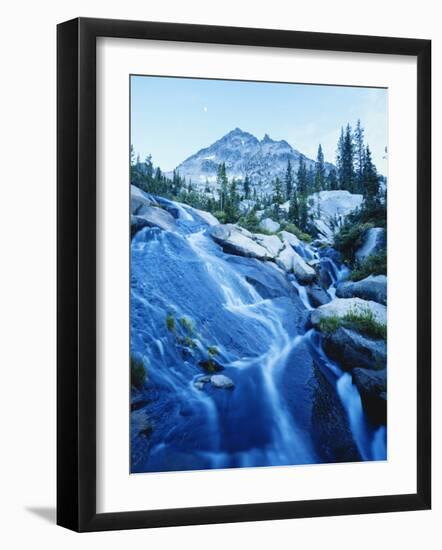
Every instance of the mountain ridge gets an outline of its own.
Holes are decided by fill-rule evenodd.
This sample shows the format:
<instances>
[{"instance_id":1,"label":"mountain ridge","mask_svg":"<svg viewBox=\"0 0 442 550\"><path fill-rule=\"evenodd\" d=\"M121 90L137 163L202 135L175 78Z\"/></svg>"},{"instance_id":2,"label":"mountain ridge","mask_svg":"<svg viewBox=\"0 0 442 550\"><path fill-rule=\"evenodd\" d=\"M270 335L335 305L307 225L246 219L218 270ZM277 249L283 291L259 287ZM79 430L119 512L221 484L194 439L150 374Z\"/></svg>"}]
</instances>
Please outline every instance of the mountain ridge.
<instances>
[{"instance_id":1,"label":"mountain ridge","mask_svg":"<svg viewBox=\"0 0 442 550\"><path fill-rule=\"evenodd\" d=\"M285 140L274 140L266 133L261 140L252 134L236 127L207 147L201 149L186 159L175 168L176 172L181 176L192 182L200 191L217 191L217 171L220 164L225 163L227 177L243 181L248 175L252 187L262 194L268 194L273 192L273 183L277 176L283 181L289 159L295 174L298 168L302 156L308 169L315 166L315 161L307 157L293 147ZM335 167L330 163L325 163L326 172Z\"/></svg>"}]
</instances>

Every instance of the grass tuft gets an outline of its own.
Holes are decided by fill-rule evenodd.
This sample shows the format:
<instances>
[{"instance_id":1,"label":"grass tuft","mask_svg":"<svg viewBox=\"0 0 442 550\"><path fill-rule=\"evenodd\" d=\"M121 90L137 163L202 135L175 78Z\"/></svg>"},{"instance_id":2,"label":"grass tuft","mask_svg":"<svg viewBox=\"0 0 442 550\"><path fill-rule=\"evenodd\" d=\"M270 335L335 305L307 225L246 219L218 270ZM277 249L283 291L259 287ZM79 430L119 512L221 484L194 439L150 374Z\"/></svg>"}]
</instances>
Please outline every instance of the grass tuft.
<instances>
[{"instance_id":1,"label":"grass tuft","mask_svg":"<svg viewBox=\"0 0 442 550\"><path fill-rule=\"evenodd\" d=\"M377 321L372 311L368 308L352 310L342 317L333 316L322 318L319 323L319 329L323 332L327 334L333 333L341 327L349 328L369 337L378 340L387 340L387 326Z\"/></svg>"},{"instance_id":2,"label":"grass tuft","mask_svg":"<svg viewBox=\"0 0 442 550\"><path fill-rule=\"evenodd\" d=\"M139 390L142 389L146 379L147 373L146 369L142 360L138 358L131 355L130 360L131 384L134 387Z\"/></svg>"},{"instance_id":3,"label":"grass tuft","mask_svg":"<svg viewBox=\"0 0 442 550\"><path fill-rule=\"evenodd\" d=\"M350 280L354 281L358 281L367 277L370 275L387 275L387 259L386 250L384 250L379 253L369 256L354 269L350 275Z\"/></svg>"}]
</instances>

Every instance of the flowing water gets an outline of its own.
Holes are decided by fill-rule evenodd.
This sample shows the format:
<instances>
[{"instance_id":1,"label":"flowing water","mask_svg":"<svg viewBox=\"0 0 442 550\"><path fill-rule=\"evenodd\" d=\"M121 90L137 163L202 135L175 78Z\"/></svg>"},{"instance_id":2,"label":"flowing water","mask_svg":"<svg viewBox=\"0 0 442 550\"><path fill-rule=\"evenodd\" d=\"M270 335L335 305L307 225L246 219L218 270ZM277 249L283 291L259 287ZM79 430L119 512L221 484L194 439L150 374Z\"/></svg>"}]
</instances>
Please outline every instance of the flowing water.
<instances>
[{"instance_id":1,"label":"flowing water","mask_svg":"<svg viewBox=\"0 0 442 550\"><path fill-rule=\"evenodd\" d=\"M282 272L273 265L224 253L208 234L209 226L195 209L161 199L163 206L176 216L176 231L164 231L154 228L144 228L134 236L131 247L131 351L146 365L148 380L143 391L134 393L133 399L138 403L136 414L145 411L149 425L149 437L142 437L132 429L132 472L299 464L363 460L385 458L385 431L374 431L365 418L359 395L349 375L328 360L322 349L321 336L307 326L308 310L312 309L305 288L294 281L290 284ZM219 389L203 379L202 363L214 347L217 351L215 363L234 384L234 389ZM333 282L328 292L332 297L337 283L347 273L330 260ZM308 259L318 258L318 251L306 245L301 254ZM323 414L324 402L333 409L333 418Z\"/></svg>"}]
</instances>

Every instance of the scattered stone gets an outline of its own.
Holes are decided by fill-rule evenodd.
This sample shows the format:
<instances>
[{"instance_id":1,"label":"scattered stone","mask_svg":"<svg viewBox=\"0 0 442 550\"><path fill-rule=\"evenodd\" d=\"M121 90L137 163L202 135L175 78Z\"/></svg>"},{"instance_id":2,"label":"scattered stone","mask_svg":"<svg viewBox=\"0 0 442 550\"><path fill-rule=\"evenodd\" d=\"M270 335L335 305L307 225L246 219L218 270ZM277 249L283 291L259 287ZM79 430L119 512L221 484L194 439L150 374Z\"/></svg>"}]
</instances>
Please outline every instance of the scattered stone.
<instances>
[{"instance_id":1,"label":"scattered stone","mask_svg":"<svg viewBox=\"0 0 442 550\"><path fill-rule=\"evenodd\" d=\"M227 389L232 389L234 386L234 382L230 378L226 376L221 374L219 374L211 376L210 381L212 385L216 388Z\"/></svg>"}]
</instances>

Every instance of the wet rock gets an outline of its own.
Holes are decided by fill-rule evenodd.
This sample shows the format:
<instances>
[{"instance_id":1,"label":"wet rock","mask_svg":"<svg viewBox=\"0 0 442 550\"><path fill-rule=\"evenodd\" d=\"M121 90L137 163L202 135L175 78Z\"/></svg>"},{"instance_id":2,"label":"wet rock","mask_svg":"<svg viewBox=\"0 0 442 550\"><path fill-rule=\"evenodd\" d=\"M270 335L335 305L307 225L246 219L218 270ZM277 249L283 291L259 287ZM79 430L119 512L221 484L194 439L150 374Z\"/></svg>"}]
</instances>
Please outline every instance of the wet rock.
<instances>
[{"instance_id":1,"label":"wet rock","mask_svg":"<svg viewBox=\"0 0 442 550\"><path fill-rule=\"evenodd\" d=\"M284 244L278 236L274 235L266 235L258 233L254 235L254 240L259 244L268 250L269 253L274 257L278 255L280 251L284 248Z\"/></svg>"},{"instance_id":2,"label":"wet rock","mask_svg":"<svg viewBox=\"0 0 442 550\"><path fill-rule=\"evenodd\" d=\"M230 378L226 376L221 374L219 374L211 376L210 381L212 385L216 388L225 389L232 389L234 386L234 382Z\"/></svg>"},{"instance_id":3,"label":"wet rock","mask_svg":"<svg viewBox=\"0 0 442 550\"><path fill-rule=\"evenodd\" d=\"M199 362L199 365L204 371L212 373L214 372L218 372L224 369L224 367L214 359L212 358L208 358L210 359L203 360Z\"/></svg>"},{"instance_id":4,"label":"wet rock","mask_svg":"<svg viewBox=\"0 0 442 550\"><path fill-rule=\"evenodd\" d=\"M361 396L361 400L368 417L376 424L386 424L387 410L387 383L386 368L380 371L376 371L359 368L355 368L352 373L353 381L357 387Z\"/></svg>"},{"instance_id":5,"label":"wet rock","mask_svg":"<svg viewBox=\"0 0 442 550\"><path fill-rule=\"evenodd\" d=\"M246 230L231 224L222 225L220 224L211 228L210 233L211 237L219 244L220 244L224 251L232 254L264 260L272 259L273 255L265 248L253 240L253 234Z\"/></svg>"},{"instance_id":6,"label":"wet rock","mask_svg":"<svg viewBox=\"0 0 442 550\"><path fill-rule=\"evenodd\" d=\"M136 220L136 224L144 224L150 227L157 227L163 230L172 231L176 229L176 223L174 217L164 209L154 206L143 205L138 208L135 215L133 216Z\"/></svg>"},{"instance_id":7,"label":"wet rock","mask_svg":"<svg viewBox=\"0 0 442 550\"><path fill-rule=\"evenodd\" d=\"M387 277L384 275L375 275L377 276L370 275L370 276L362 280L355 282L350 281L342 283L337 286L336 295L337 297L344 298L358 297L365 300L371 300L386 305L387 301Z\"/></svg>"},{"instance_id":8,"label":"wet rock","mask_svg":"<svg viewBox=\"0 0 442 550\"><path fill-rule=\"evenodd\" d=\"M146 409L139 409L131 412L131 428L132 438L141 435L148 436L152 433L153 429L152 425L150 421Z\"/></svg>"},{"instance_id":9,"label":"wet rock","mask_svg":"<svg viewBox=\"0 0 442 550\"><path fill-rule=\"evenodd\" d=\"M281 375L280 396L285 402L296 424L312 441L317 457L316 462L343 462L360 460L360 456L352 436L347 415L338 396L332 379L328 379L312 357L308 345L303 342L294 347L287 360L287 366Z\"/></svg>"},{"instance_id":10,"label":"wet rock","mask_svg":"<svg viewBox=\"0 0 442 550\"><path fill-rule=\"evenodd\" d=\"M137 214L138 210L143 206L158 206L158 203L155 198L147 193L143 192L141 189L134 185L131 185L131 192L130 196L131 200L131 214Z\"/></svg>"},{"instance_id":11,"label":"wet rock","mask_svg":"<svg viewBox=\"0 0 442 550\"><path fill-rule=\"evenodd\" d=\"M357 261L361 262L370 256L378 253L385 248L386 244L385 229L376 227L367 230L364 236L364 241L361 247L357 251L355 255Z\"/></svg>"},{"instance_id":12,"label":"wet rock","mask_svg":"<svg viewBox=\"0 0 442 550\"><path fill-rule=\"evenodd\" d=\"M328 356L337 362L346 370L351 370L355 368L379 369L386 368L387 350L385 341L368 338L354 331L344 327L341 327L333 333L326 335L324 342L324 349Z\"/></svg>"},{"instance_id":13,"label":"wet rock","mask_svg":"<svg viewBox=\"0 0 442 550\"><path fill-rule=\"evenodd\" d=\"M285 246L285 247L276 258L276 264L287 272L293 272L300 283L306 284L313 281L316 277L316 273L314 269L307 264L302 257L289 246Z\"/></svg>"},{"instance_id":14,"label":"wet rock","mask_svg":"<svg viewBox=\"0 0 442 550\"><path fill-rule=\"evenodd\" d=\"M294 247L301 245L301 243L300 239L293 234L284 230L284 231L279 232L282 238L284 243Z\"/></svg>"},{"instance_id":15,"label":"wet rock","mask_svg":"<svg viewBox=\"0 0 442 550\"><path fill-rule=\"evenodd\" d=\"M145 219L135 215L131 214L131 219L130 217L131 225L131 238L142 229L149 226L146 220Z\"/></svg>"},{"instance_id":16,"label":"wet rock","mask_svg":"<svg viewBox=\"0 0 442 550\"><path fill-rule=\"evenodd\" d=\"M318 284L312 284L308 286L307 285L306 289L309 300L311 304L315 308L328 303L332 300L331 299L327 292Z\"/></svg>"},{"instance_id":17,"label":"wet rock","mask_svg":"<svg viewBox=\"0 0 442 550\"><path fill-rule=\"evenodd\" d=\"M333 262L339 266L342 262L342 254L331 246L327 246L319 248L318 253L321 258L328 258L332 260Z\"/></svg>"},{"instance_id":18,"label":"wet rock","mask_svg":"<svg viewBox=\"0 0 442 550\"><path fill-rule=\"evenodd\" d=\"M335 298L335 299L311 312L310 317L311 322L316 328L321 320L321 319L329 317L336 317L341 318L350 313L363 314L368 311L372 313L375 320L381 324L386 325L387 321L387 307L374 301L363 300L359 298L350 298L346 299L342 298Z\"/></svg>"},{"instance_id":19,"label":"wet rock","mask_svg":"<svg viewBox=\"0 0 442 550\"><path fill-rule=\"evenodd\" d=\"M206 384L210 382L210 375L204 375L206 376L201 376L196 379L193 383L194 387L199 390L203 390L205 385Z\"/></svg>"},{"instance_id":20,"label":"wet rock","mask_svg":"<svg viewBox=\"0 0 442 550\"><path fill-rule=\"evenodd\" d=\"M260 227L266 231L275 232L279 231L281 225L270 218L264 218L260 223Z\"/></svg>"},{"instance_id":21,"label":"wet rock","mask_svg":"<svg viewBox=\"0 0 442 550\"><path fill-rule=\"evenodd\" d=\"M220 223L218 220L214 215L208 212L194 208L190 209L193 211L201 218L210 226L220 225L218 224Z\"/></svg>"},{"instance_id":22,"label":"wet rock","mask_svg":"<svg viewBox=\"0 0 442 550\"><path fill-rule=\"evenodd\" d=\"M319 262L316 266L317 275L319 284L325 289L329 288L333 282L333 279L331 273L332 268L329 258L323 259L321 258Z\"/></svg>"}]
</instances>

